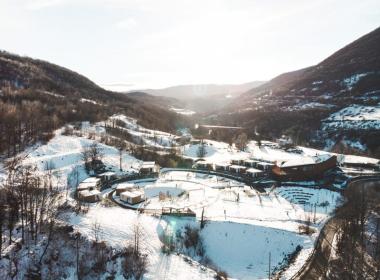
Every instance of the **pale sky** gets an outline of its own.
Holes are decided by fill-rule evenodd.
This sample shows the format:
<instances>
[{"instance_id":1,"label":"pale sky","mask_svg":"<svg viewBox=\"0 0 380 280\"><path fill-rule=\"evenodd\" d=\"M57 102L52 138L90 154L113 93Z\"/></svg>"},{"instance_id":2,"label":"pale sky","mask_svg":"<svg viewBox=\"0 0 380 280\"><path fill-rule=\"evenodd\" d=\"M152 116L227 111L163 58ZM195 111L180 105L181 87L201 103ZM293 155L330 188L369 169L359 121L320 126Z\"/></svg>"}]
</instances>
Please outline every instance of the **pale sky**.
<instances>
[{"instance_id":1,"label":"pale sky","mask_svg":"<svg viewBox=\"0 0 380 280\"><path fill-rule=\"evenodd\" d=\"M142 88L156 88L182 84L217 83L240 83L258 80L268 80L281 73L309 66L317 63L348 43L380 26L380 0L374 0L305 0L301 1L269 0L0 0L0 49L49 61L81 73L100 85L115 84L132 85L129 89Z\"/></svg>"}]
</instances>

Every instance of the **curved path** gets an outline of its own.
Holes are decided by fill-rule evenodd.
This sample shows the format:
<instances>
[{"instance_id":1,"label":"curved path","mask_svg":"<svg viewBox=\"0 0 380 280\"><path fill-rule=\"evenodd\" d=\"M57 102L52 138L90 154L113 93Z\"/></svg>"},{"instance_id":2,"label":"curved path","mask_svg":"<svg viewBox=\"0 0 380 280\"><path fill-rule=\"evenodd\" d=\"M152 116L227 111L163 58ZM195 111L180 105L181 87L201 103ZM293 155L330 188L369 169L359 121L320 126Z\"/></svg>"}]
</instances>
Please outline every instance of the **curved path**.
<instances>
[{"instance_id":1,"label":"curved path","mask_svg":"<svg viewBox=\"0 0 380 280\"><path fill-rule=\"evenodd\" d=\"M326 223L321 231L315 244L315 247L312 253L306 262L300 270L291 278L292 280L311 279L320 279L327 273L329 259L333 248L332 244L335 236L340 227L341 222L339 217L334 216ZM351 179L347 187L350 187L350 185L358 182L362 182L362 188L367 184L380 181L380 176L362 176Z\"/></svg>"}]
</instances>

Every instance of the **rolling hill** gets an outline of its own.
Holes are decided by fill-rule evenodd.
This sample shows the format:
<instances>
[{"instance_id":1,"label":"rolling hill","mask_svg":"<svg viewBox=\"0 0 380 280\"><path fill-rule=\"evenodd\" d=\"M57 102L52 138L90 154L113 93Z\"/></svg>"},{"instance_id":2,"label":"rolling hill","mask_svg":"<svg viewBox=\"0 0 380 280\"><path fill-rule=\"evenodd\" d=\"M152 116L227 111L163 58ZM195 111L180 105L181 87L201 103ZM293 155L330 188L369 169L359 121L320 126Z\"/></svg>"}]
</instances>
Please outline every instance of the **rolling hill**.
<instances>
[{"instance_id":1,"label":"rolling hill","mask_svg":"<svg viewBox=\"0 0 380 280\"><path fill-rule=\"evenodd\" d=\"M252 89L233 99L231 103L210 120L232 125L239 124L247 128L248 132L254 136L255 128L265 136L275 138L283 134L288 134L302 144L311 144L330 149L342 148L342 144L347 148L360 147L361 152L370 152L379 155L380 131L380 118L376 112L380 106L380 28L377 28L339 50L318 64L310 67L282 74L262 85ZM346 115L351 113L355 115L355 123ZM340 112L347 117L339 117ZM368 112L373 112L370 116ZM363 126L362 122L367 122Z\"/></svg>"},{"instance_id":2,"label":"rolling hill","mask_svg":"<svg viewBox=\"0 0 380 280\"><path fill-rule=\"evenodd\" d=\"M100 121L115 113L124 113L137 119L142 126L169 131L174 131L181 119L177 114L149 99L143 100L131 97L124 94L108 91L100 87L85 77L68 69L40 60L20 56L3 51L0 54L0 153L6 150L8 155L15 154L34 142L42 140L48 140L53 130L70 122L85 121Z\"/></svg>"}]
</instances>

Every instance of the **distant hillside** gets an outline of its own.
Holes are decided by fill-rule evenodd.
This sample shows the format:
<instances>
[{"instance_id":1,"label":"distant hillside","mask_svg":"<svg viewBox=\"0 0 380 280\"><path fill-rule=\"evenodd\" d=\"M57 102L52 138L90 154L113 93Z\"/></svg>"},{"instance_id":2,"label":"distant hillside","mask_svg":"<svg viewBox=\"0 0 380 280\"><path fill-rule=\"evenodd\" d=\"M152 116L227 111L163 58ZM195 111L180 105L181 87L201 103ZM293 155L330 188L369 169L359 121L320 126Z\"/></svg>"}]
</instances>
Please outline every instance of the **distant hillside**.
<instances>
[{"instance_id":1,"label":"distant hillside","mask_svg":"<svg viewBox=\"0 0 380 280\"><path fill-rule=\"evenodd\" d=\"M380 143L380 133L379 129L380 117L373 113L367 121L368 112L376 111L380 104L380 27L339 50L321 62L317 65L280 75L266 83L248 91L233 100L227 107L220 111L217 118L219 122L243 125L253 132L255 127L267 136L277 137L285 133L303 141L313 142L331 149L342 143L353 143L364 152L369 150L373 151L379 149L380 154L379 144L373 144L374 140ZM355 110L356 122L366 121L372 125L352 125L352 120L348 126L347 118L341 118L339 124L334 118L334 125L324 125L331 119L330 115L339 112L351 112L352 104L356 104ZM224 115L227 110L228 115Z\"/></svg>"},{"instance_id":2,"label":"distant hillside","mask_svg":"<svg viewBox=\"0 0 380 280\"><path fill-rule=\"evenodd\" d=\"M182 120L179 116L153 101L130 97L124 94L105 90L83 76L68 69L43 61L11 54L3 51L0 54L0 153L7 150L8 155L16 153L35 141L46 139L53 130L69 122L82 121L99 121L111 115L119 112L137 118L141 125L150 128L155 128L167 131L174 131L177 125ZM8 150L12 145L12 151Z\"/></svg>"},{"instance_id":3,"label":"distant hillside","mask_svg":"<svg viewBox=\"0 0 380 280\"><path fill-rule=\"evenodd\" d=\"M360 95L368 93L374 90L379 90L380 86L380 28L376 29L341 49L317 65L303 69L283 74L260 86L248 91L242 95L238 102L243 103L253 96L257 94L269 93L271 91L272 95L311 96L316 96L327 95L331 97L338 96L344 93L347 95Z\"/></svg>"},{"instance_id":4,"label":"distant hillside","mask_svg":"<svg viewBox=\"0 0 380 280\"><path fill-rule=\"evenodd\" d=\"M223 85L213 84L184 85L175 86L162 89L147 89L142 91L153 95L169 97L178 99L183 100L187 100L197 98L204 98L223 95L224 96L230 95L233 96L240 94L258 86L265 82L259 81L255 81L247 83L235 85L227 84Z\"/></svg>"}]
</instances>

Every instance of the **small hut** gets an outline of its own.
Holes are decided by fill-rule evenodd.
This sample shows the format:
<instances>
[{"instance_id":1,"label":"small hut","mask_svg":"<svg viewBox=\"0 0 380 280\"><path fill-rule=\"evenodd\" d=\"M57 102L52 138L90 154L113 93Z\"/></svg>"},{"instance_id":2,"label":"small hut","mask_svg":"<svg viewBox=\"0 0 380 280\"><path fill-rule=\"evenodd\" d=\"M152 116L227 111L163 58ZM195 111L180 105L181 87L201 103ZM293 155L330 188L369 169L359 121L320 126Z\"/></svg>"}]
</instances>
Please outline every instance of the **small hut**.
<instances>
[{"instance_id":1,"label":"small hut","mask_svg":"<svg viewBox=\"0 0 380 280\"><path fill-rule=\"evenodd\" d=\"M97 190L84 190L78 192L78 199L85 202L96 202L101 200L101 193Z\"/></svg>"},{"instance_id":2,"label":"small hut","mask_svg":"<svg viewBox=\"0 0 380 280\"><path fill-rule=\"evenodd\" d=\"M109 182L115 179L116 179L116 173L111 171L107 171L107 172L102 173L97 176L101 179L102 182Z\"/></svg>"},{"instance_id":3,"label":"small hut","mask_svg":"<svg viewBox=\"0 0 380 280\"><path fill-rule=\"evenodd\" d=\"M139 191L125 191L120 194L120 199L125 202L132 205L135 204L139 203L143 201L144 201L144 199L143 194Z\"/></svg>"},{"instance_id":4,"label":"small hut","mask_svg":"<svg viewBox=\"0 0 380 280\"><path fill-rule=\"evenodd\" d=\"M247 168L245 166L237 165L232 165L230 166L229 167L229 171L232 173L236 173L241 174L245 173L245 172Z\"/></svg>"},{"instance_id":5,"label":"small hut","mask_svg":"<svg viewBox=\"0 0 380 280\"><path fill-rule=\"evenodd\" d=\"M102 183L100 178L92 177L90 177L86 179L81 182L82 183L92 185L96 188L100 188L102 184L100 183Z\"/></svg>"},{"instance_id":6,"label":"small hut","mask_svg":"<svg viewBox=\"0 0 380 280\"><path fill-rule=\"evenodd\" d=\"M116 195L120 195L122 193L126 191L132 191L135 187L136 186L132 183L122 183L117 185L115 191L116 189Z\"/></svg>"},{"instance_id":7,"label":"small hut","mask_svg":"<svg viewBox=\"0 0 380 280\"><path fill-rule=\"evenodd\" d=\"M248 160L244 160L244 166L249 167L256 168L258 161L256 160L250 159L246 159Z\"/></svg>"},{"instance_id":8,"label":"small hut","mask_svg":"<svg viewBox=\"0 0 380 280\"><path fill-rule=\"evenodd\" d=\"M143 162L141 167L140 168L140 173L145 175L158 173L159 171L159 166L153 161L146 161L148 162Z\"/></svg>"},{"instance_id":9,"label":"small hut","mask_svg":"<svg viewBox=\"0 0 380 280\"><path fill-rule=\"evenodd\" d=\"M197 161L194 165L194 167L198 169L211 170L213 169L213 164L209 162L203 161L205 160L199 160L201 161Z\"/></svg>"},{"instance_id":10,"label":"small hut","mask_svg":"<svg viewBox=\"0 0 380 280\"><path fill-rule=\"evenodd\" d=\"M229 168L230 164L226 163L218 163L216 164L215 165L215 171L219 171L224 172L229 170Z\"/></svg>"},{"instance_id":11,"label":"small hut","mask_svg":"<svg viewBox=\"0 0 380 280\"><path fill-rule=\"evenodd\" d=\"M254 178L258 178L263 176L264 172L261 170L259 170L254 168L250 168L246 170L246 175L249 177Z\"/></svg>"},{"instance_id":12,"label":"small hut","mask_svg":"<svg viewBox=\"0 0 380 280\"><path fill-rule=\"evenodd\" d=\"M244 164L244 160L242 159L232 159L231 161L231 165L243 165Z\"/></svg>"},{"instance_id":13,"label":"small hut","mask_svg":"<svg viewBox=\"0 0 380 280\"><path fill-rule=\"evenodd\" d=\"M79 184L77 187L77 192L80 192L86 190L92 191L93 190L99 189L101 185L101 180L100 178L90 177L79 183Z\"/></svg>"},{"instance_id":14,"label":"small hut","mask_svg":"<svg viewBox=\"0 0 380 280\"><path fill-rule=\"evenodd\" d=\"M272 170L272 169L274 165L273 163L263 162L258 162L256 166L258 170L259 169L263 171L268 171Z\"/></svg>"}]
</instances>

